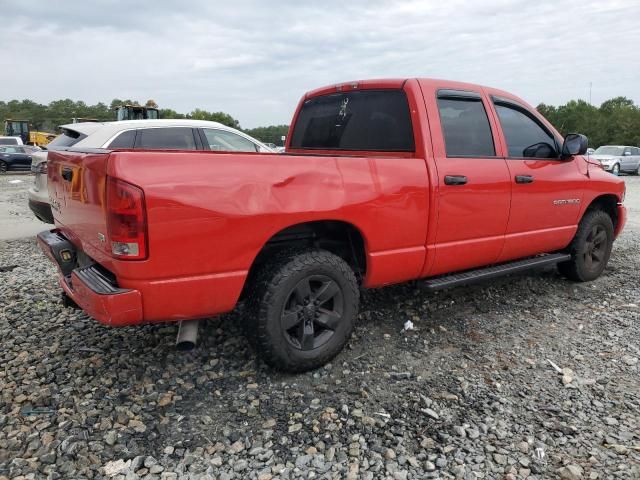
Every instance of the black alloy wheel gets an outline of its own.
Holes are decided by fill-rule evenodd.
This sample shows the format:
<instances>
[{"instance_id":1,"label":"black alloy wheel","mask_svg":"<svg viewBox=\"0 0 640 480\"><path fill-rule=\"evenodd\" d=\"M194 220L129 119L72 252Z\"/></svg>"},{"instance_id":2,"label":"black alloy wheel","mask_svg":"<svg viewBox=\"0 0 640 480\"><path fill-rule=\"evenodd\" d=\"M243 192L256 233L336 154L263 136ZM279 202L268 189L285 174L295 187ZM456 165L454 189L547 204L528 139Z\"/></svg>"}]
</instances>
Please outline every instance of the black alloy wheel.
<instances>
[{"instance_id":1,"label":"black alloy wheel","mask_svg":"<svg viewBox=\"0 0 640 480\"><path fill-rule=\"evenodd\" d=\"M571 260L557 264L560 272L571 280L582 282L595 280L604 272L610 256L614 239L614 226L611 216L605 211L598 209L590 209L585 214L579 225L575 236L567 250L572 256Z\"/></svg>"},{"instance_id":2,"label":"black alloy wheel","mask_svg":"<svg viewBox=\"0 0 640 480\"><path fill-rule=\"evenodd\" d=\"M592 227L585 240L584 254L584 264L586 269L591 272L602 270L602 263L606 261L609 246L608 243L608 236L604 226L600 224L595 224Z\"/></svg>"},{"instance_id":3,"label":"black alloy wheel","mask_svg":"<svg viewBox=\"0 0 640 480\"><path fill-rule=\"evenodd\" d=\"M311 275L302 279L289 293L281 315L282 328L286 333L286 339L295 348L306 351L315 349L324 345L330 340L341 320L344 309L344 301L341 289L335 281L325 275Z\"/></svg>"},{"instance_id":4,"label":"black alloy wheel","mask_svg":"<svg viewBox=\"0 0 640 480\"><path fill-rule=\"evenodd\" d=\"M285 251L275 254L257 270L250 280L249 311L245 324L248 335L267 364L280 370L295 372L307 371L324 365L341 351L349 339L358 313L359 291L357 279L349 264L342 258L330 252L319 249L297 251Z\"/></svg>"}]
</instances>

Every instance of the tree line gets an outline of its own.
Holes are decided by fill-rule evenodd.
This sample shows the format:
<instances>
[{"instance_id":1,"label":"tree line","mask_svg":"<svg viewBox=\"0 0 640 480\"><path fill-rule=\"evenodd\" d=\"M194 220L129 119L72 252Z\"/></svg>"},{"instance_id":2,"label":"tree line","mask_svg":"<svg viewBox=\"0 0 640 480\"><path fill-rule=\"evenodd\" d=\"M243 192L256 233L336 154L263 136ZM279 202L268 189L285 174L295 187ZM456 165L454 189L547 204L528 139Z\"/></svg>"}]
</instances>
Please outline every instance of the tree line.
<instances>
[{"instance_id":1,"label":"tree line","mask_svg":"<svg viewBox=\"0 0 640 480\"><path fill-rule=\"evenodd\" d=\"M569 133L581 133L589 137L589 145L595 148L602 145L625 145L640 146L640 108L630 99L621 96L605 101L598 107L590 104L583 100L572 100L562 106L552 106L542 103L537 106L537 110L554 125L563 136Z\"/></svg>"},{"instance_id":2,"label":"tree line","mask_svg":"<svg viewBox=\"0 0 640 480\"><path fill-rule=\"evenodd\" d=\"M594 106L583 100L572 100L563 105L555 106L540 103L537 108L563 135L575 132L588 135L590 146L595 147L607 144L640 145L640 109L632 100L625 97L616 97L604 102L599 106ZM136 101L125 99L113 99L110 104L100 103L89 105L84 102L69 99L55 100L46 105L25 99L21 100L0 101L0 121L10 118L18 120L28 120L33 130L55 132L58 125L71 123L73 118L87 118L102 121L111 121L115 119L114 107L124 104L141 105ZM241 129L239 121L225 112L211 112L197 108L191 112L183 114L171 109L159 109L160 118L182 118L215 121L234 128ZM288 134L288 125L273 125L243 130L248 134L262 141L282 145L281 137ZM153 100L148 100L145 105L157 107Z\"/></svg>"}]
</instances>

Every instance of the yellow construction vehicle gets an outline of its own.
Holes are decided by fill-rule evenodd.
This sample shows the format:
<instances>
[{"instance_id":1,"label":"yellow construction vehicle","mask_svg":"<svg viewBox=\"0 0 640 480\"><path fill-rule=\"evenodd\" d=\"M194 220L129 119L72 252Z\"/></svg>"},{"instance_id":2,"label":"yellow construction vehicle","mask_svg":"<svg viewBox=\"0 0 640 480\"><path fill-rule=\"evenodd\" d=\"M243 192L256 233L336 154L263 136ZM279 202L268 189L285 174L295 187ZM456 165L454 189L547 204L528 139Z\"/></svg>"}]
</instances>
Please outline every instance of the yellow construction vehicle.
<instances>
[{"instance_id":1,"label":"yellow construction vehicle","mask_svg":"<svg viewBox=\"0 0 640 480\"><path fill-rule=\"evenodd\" d=\"M48 132L36 131L32 131L27 120L6 119L4 125L4 135L9 136L16 136L21 138L23 143L28 145L43 146L48 144L56 135Z\"/></svg>"},{"instance_id":2,"label":"yellow construction vehicle","mask_svg":"<svg viewBox=\"0 0 640 480\"><path fill-rule=\"evenodd\" d=\"M100 122L100 120L92 118L91 118L76 117L72 118L72 123L77 123L96 122Z\"/></svg>"},{"instance_id":3,"label":"yellow construction vehicle","mask_svg":"<svg viewBox=\"0 0 640 480\"><path fill-rule=\"evenodd\" d=\"M115 108L116 116L116 120L120 121L125 120L134 120L159 119L159 108L143 106L137 105L125 104Z\"/></svg>"}]
</instances>

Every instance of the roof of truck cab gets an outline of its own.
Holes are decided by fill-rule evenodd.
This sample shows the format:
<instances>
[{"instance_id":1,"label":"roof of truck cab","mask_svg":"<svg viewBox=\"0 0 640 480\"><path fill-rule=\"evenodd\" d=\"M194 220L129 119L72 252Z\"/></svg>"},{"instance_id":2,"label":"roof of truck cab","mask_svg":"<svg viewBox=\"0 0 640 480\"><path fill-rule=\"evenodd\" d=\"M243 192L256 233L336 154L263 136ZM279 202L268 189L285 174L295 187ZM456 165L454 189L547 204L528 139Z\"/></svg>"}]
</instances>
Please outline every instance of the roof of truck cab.
<instances>
[{"instance_id":1,"label":"roof of truck cab","mask_svg":"<svg viewBox=\"0 0 640 480\"><path fill-rule=\"evenodd\" d=\"M343 92L351 90L368 89L399 89L403 87L408 80L417 80L420 85L435 88L480 91L484 91L490 94L512 99L518 101L527 105L527 103L518 97L509 92L491 87L465 82L442 79L422 77L411 77L409 78L399 78L377 79L357 80L342 82L318 88L310 91L305 94L305 98L309 98L321 95L325 95L331 93Z\"/></svg>"}]
</instances>

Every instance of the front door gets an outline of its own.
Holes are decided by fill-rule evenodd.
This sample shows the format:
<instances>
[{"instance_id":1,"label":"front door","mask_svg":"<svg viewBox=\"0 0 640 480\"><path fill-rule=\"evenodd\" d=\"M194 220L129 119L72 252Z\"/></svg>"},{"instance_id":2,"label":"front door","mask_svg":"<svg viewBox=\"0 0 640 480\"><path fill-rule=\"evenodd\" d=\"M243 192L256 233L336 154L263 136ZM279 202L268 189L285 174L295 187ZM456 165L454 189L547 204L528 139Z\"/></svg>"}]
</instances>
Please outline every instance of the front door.
<instances>
[{"instance_id":1,"label":"front door","mask_svg":"<svg viewBox=\"0 0 640 480\"><path fill-rule=\"evenodd\" d=\"M585 175L579 171L577 158L560 159L559 152L561 141L534 113L524 106L504 98L493 97L494 108L501 127L502 148L505 153L512 187L511 207L503 251L500 257L500 262L561 249L567 246L575 234L582 200Z\"/></svg>"},{"instance_id":2,"label":"front door","mask_svg":"<svg viewBox=\"0 0 640 480\"><path fill-rule=\"evenodd\" d=\"M433 262L424 274L430 276L468 269L494 263L502 250L509 212L511 184L505 160L497 155L494 141L496 125L490 121L483 98L479 92L455 90L423 91L431 127L433 150L437 171L437 229ZM437 130L442 126L442 134Z\"/></svg>"}]
</instances>

